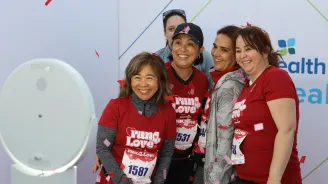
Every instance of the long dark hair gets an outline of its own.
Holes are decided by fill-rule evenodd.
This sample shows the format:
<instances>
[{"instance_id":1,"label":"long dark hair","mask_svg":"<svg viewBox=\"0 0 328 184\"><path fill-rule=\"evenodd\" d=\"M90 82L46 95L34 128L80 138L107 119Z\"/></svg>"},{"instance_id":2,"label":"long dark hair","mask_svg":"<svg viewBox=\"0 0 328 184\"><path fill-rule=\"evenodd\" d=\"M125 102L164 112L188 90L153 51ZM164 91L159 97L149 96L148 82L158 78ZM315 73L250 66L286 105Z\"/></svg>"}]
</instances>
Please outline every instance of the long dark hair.
<instances>
[{"instance_id":1,"label":"long dark hair","mask_svg":"<svg viewBox=\"0 0 328 184\"><path fill-rule=\"evenodd\" d=\"M145 66L150 65L155 73L156 76L158 80L158 91L156 92L157 96L156 102L157 106L167 103L165 99L164 100L165 96L167 96L171 95L171 92L169 86L169 82L167 70L166 71L164 62L158 55L146 52L142 52L132 58L125 70L125 84L120 87L119 97L127 97L131 95L132 94L131 79L134 75L138 74L143 68Z\"/></svg>"},{"instance_id":2,"label":"long dark hair","mask_svg":"<svg viewBox=\"0 0 328 184\"><path fill-rule=\"evenodd\" d=\"M270 38L268 33L259 27L255 26L251 25L253 26L248 26L240 29L237 34L237 37L241 36L245 43L254 49L263 54L265 53L268 54L268 60L270 65L277 67L279 67L279 58L283 59L282 58L281 53L280 55L279 51L274 51L273 47L272 46Z\"/></svg>"}]
</instances>

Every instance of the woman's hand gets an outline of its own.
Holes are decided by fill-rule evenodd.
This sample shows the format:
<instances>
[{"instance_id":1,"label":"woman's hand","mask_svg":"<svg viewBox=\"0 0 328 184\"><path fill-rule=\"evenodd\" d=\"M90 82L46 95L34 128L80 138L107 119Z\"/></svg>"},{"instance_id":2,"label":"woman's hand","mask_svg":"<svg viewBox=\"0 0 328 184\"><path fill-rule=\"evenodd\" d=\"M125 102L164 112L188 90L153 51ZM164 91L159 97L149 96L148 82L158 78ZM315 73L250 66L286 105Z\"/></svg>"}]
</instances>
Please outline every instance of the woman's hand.
<instances>
[{"instance_id":1,"label":"woman's hand","mask_svg":"<svg viewBox=\"0 0 328 184\"><path fill-rule=\"evenodd\" d=\"M95 163L92 170L92 173L96 173L97 172L100 167L101 169L101 164L99 159L96 153L95 155Z\"/></svg>"}]
</instances>

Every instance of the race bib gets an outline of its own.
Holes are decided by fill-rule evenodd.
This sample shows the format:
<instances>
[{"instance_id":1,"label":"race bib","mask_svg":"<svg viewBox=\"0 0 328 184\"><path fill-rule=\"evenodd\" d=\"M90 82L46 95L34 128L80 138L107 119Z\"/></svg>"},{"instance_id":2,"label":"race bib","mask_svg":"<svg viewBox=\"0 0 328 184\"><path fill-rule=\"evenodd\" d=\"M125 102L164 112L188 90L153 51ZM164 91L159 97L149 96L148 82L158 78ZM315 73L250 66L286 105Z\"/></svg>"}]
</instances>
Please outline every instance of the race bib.
<instances>
[{"instance_id":1,"label":"race bib","mask_svg":"<svg viewBox=\"0 0 328 184\"><path fill-rule=\"evenodd\" d=\"M246 137L248 133L246 131L239 129L235 129L233 140L232 151L231 160L233 161L233 165L242 164L246 163L245 162L245 158L243 153L241 152L240 147L241 144Z\"/></svg>"},{"instance_id":2,"label":"race bib","mask_svg":"<svg viewBox=\"0 0 328 184\"><path fill-rule=\"evenodd\" d=\"M128 178L132 178L131 179L134 184L140 183L138 184L147 184L151 183L151 178L153 171L154 170L157 158L157 151L151 152L144 150L126 148L124 152L124 154L121 167L122 167L123 171L127 176Z\"/></svg>"},{"instance_id":3,"label":"race bib","mask_svg":"<svg viewBox=\"0 0 328 184\"><path fill-rule=\"evenodd\" d=\"M175 144L175 148L179 150L186 150L191 147L192 147L193 142L197 132L197 120L185 119L178 119L176 120L177 130L176 128L177 134Z\"/></svg>"},{"instance_id":4,"label":"race bib","mask_svg":"<svg viewBox=\"0 0 328 184\"><path fill-rule=\"evenodd\" d=\"M198 146L201 147L200 150L205 150L206 144L206 138L207 126L206 122L202 121L200 124L200 132L198 142Z\"/></svg>"}]
</instances>

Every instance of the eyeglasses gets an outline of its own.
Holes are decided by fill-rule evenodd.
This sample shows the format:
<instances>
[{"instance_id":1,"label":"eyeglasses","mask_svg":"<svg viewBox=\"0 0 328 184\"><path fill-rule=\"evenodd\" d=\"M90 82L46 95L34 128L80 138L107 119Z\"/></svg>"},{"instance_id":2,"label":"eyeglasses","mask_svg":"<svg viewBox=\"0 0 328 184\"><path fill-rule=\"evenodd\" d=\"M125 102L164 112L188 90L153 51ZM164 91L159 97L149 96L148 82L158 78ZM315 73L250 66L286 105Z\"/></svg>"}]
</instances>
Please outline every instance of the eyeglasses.
<instances>
[{"instance_id":1,"label":"eyeglasses","mask_svg":"<svg viewBox=\"0 0 328 184\"><path fill-rule=\"evenodd\" d=\"M184 10L178 9L173 9L171 10L165 11L163 14L163 19L165 19L165 17L174 13L181 15L185 17L186 17L185 12Z\"/></svg>"}]
</instances>

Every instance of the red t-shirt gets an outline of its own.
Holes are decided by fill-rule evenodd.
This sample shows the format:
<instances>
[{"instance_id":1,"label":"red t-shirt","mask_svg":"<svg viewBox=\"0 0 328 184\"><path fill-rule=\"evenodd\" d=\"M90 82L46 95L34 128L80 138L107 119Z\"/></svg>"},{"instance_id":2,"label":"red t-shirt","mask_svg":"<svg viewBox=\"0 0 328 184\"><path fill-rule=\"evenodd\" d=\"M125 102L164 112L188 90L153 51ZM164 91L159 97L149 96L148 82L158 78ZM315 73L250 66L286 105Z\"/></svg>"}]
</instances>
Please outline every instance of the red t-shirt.
<instances>
[{"instance_id":1,"label":"red t-shirt","mask_svg":"<svg viewBox=\"0 0 328 184\"><path fill-rule=\"evenodd\" d=\"M278 130L272 117L266 102L281 98L290 98L295 99L296 105L296 114L297 126L298 128L299 116L299 101L294 84L287 72L281 69L271 66L264 71L253 84L248 87L245 87L238 99L233 111L233 118L232 120L236 128L244 130L248 132L248 134L241 144L240 149L244 155L245 159L245 163L243 164L236 165L237 174L240 178L262 184L266 184L269 176L270 167L273 155L275 138ZM295 135L291 156L281 181L282 184L301 184L302 182L300 170L300 164L298 156L297 143L297 127ZM259 125L263 125L263 129L257 130L254 129Z\"/></svg>"},{"instance_id":2,"label":"red t-shirt","mask_svg":"<svg viewBox=\"0 0 328 184\"><path fill-rule=\"evenodd\" d=\"M174 73L171 62L167 62L166 65L168 71L172 89L172 93L174 96L174 102L172 102L172 105L176 111L176 117L177 135L175 145L175 150L184 152L185 151L191 151L195 138L196 139L198 119L202 112L202 104L203 100L208 88L208 83L206 75L204 73L193 67L194 76L191 81L187 85L183 85L177 78Z\"/></svg>"},{"instance_id":3,"label":"red t-shirt","mask_svg":"<svg viewBox=\"0 0 328 184\"><path fill-rule=\"evenodd\" d=\"M175 120L175 113L170 104L163 105L151 116L143 116L139 114L133 106L131 97L122 98L112 99L108 104L104 110L99 122L99 125L110 128L117 129L116 139L113 144L112 153L116 161L124 171L124 167L130 167L127 165L123 165L122 161L124 152L131 148L138 151L133 151L127 152L129 156L135 153L134 158L127 159L132 161L139 159L140 161L139 155L143 155L147 151L154 153L161 150L161 148L165 139L173 139L176 137ZM141 163L132 163L134 165ZM150 161L146 159L144 162ZM125 174L129 174L125 172Z\"/></svg>"}]
</instances>

